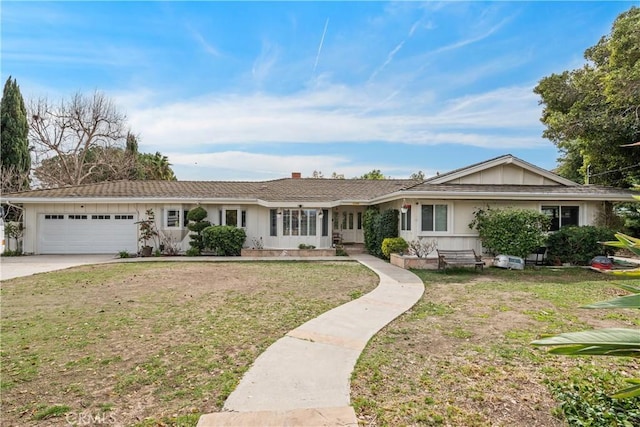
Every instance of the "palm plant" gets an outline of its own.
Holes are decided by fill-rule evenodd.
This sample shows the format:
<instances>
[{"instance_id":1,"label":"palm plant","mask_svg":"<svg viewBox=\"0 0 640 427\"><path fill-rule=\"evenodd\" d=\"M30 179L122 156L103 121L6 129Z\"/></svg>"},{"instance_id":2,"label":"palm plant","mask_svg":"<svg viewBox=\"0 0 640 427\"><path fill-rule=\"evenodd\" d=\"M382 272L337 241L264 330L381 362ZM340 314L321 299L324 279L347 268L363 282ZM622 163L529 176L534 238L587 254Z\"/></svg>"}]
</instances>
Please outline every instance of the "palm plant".
<instances>
[{"instance_id":1,"label":"palm plant","mask_svg":"<svg viewBox=\"0 0 640 427\"><path fill-rule=\"evenodd\" d=\"M640 329L606 328L602 329L559 334L555 336L546 337L532 342L532 345L554 347L548 352L554 354L579 356L577 355L615 356L640 358ZM583 306L582 308L595 309L624 308L640 309L640 286L630 285L618 285L627 291L631 292L631 294L611 300ZM627 398L640 396L640 378L625 379L631 386L616 393L611 397L618 398Z\"/></svg>"}]
</instances>

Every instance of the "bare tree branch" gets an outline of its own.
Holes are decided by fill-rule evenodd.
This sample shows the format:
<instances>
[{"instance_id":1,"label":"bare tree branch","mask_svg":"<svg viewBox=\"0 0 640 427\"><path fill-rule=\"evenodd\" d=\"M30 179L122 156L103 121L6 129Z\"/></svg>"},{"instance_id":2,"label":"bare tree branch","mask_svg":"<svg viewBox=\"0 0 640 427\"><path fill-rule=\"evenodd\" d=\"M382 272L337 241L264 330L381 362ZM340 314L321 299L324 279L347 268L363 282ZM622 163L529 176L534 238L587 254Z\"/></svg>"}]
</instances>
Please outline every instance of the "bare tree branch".
<instances>
[{"instance_id":1,"label":"bare tree branch","mask_svg":"<svg viewBox=\"0 0 640 427\"><path fill-rule=\"evenodd\" d=\"M89 96L77 93L68 100L55 105L44 99L40 99L29 106L30 124L30 141L34 148L35 160L35 175L43 187L54 187L68 185L79 185L84 183L127 178L127 173L131 166L127 164L124 154L124 149L126 142L126 116L118 111L112 101L103 94L96 92Z\"/></svg>"}]
</instances>

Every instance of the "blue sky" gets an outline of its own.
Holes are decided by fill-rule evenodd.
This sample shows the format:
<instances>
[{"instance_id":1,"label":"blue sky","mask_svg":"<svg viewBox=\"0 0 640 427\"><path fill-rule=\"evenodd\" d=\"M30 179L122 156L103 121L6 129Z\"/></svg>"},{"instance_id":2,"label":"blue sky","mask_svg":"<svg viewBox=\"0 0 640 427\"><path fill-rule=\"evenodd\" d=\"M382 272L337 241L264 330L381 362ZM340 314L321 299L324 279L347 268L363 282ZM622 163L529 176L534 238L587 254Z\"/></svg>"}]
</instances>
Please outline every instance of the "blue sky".
<instances>
[{"instance_id":1,"label":"blue sky","mask_svg":"<svg viewBox=\"0 0 640 427\"><path fill-rule=\"evenodd\" d=\"M334 171L350 178L377 168L392 178L404 178L419 170L429 176L509 153L549 170L556 166L557 150L551 142L542 138L541 108L532 89L543 76L584 65L583 51L609 32L616 16L639 2L162 2L1 2L1 82L10 75L16 78L26 101L43 96L56 101L80 92L103 91L126 114L132 131L140 135L140 151L167 154L179 180L252 180L282 178L297 170L307 177L316 169L328 176Z\"/></svg>"}]
</instances>

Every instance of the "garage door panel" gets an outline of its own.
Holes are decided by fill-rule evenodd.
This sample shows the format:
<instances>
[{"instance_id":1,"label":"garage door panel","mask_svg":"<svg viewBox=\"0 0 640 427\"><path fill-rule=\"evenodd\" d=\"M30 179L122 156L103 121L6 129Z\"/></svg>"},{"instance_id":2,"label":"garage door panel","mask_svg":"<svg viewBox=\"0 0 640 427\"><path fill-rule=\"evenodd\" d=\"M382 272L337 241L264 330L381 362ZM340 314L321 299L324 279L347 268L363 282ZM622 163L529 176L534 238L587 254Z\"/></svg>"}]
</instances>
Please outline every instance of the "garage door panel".
<instances>
[{"instance_id":1,"label":"garage door panel","mask_svg":"<svg viewBox=\"0 0 640 427\"><path fill-rule=\"evenodd\" d=\"M116 253L123 250L131 252L137 251L137 235L136 214L40 214L39 219L39 252L45 254L99 254Z\"/></svg>"}]
</instances>

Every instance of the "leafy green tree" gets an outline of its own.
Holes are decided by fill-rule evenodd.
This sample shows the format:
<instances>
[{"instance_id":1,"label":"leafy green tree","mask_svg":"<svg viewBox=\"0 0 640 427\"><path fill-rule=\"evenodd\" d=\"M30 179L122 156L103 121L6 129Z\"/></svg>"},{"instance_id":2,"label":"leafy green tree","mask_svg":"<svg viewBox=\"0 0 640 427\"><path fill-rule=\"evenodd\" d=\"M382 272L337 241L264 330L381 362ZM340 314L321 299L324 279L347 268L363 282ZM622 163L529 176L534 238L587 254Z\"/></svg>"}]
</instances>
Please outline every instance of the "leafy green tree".
<instances>
[{"instance_id":1,"label":"leafy green tree","mask_svg":"<svg viewBox=\"0 0 640 427\"><path fill-rule=\"evenodd\" d=\"M325 178L323 172L318 170L314 170L312 173L311 178L317 179L321 179ZM343 174L339 174L336 172L332 172L330 179L345 179L344 175Z\"/></svg>"},{"instance_id":2,"label":"leafy green tree","mask_svg":"<svg viewBox=\"0 0 640 427\"><path fill-rule=\"evenodd\" d=\"M383 180L387 178L381 173L382 172L378 169L373 169L373 170L360 176L358 179L377 180Z\"/></svg>"},{"instance_id":3,"label":"leafy green tree","mask_svg":"<svg viewBox=\"0 0 640 427\"><path fill-rule=\"evenodd\" d=\"M146 153L140 154L138 158L139 166L141 173L140 179L147 180L160 180L175 181L176 179L175 175L168 160L167 156L162 155L159 151L154 154Z\"/></svg>"},{"instance_id":4,"label":"leafy green tree","mask_svg":"<svg viewBox=\"0 0 640 427\"><path fill-rule=\"evenodd\" d=\"M130 132L128 132L126 138L126 143L124 152L127 163L129 167L129 171L127 179L134 180L140 179L142 174L141 168L139 166L139 158L140 154L138 151L138 141L136 136Z\"/></svg>"},{"instance_id":5,"label":"leafy green tree","mask_svg":"<svg viewBox=\"0 0 640 427\"><path fill-rule=\"evenodd\" d=\"M585 51L586 64L582 68L551 75L542 79L533 91L541 97L541 103L544 107L541 120L546 126L543 136L551 140L558 148L561 154L558 172L570 179L577 181L590 175L589 182L624 187L640 181L640 148L620 146L640 141L640 8L634 7L618 16L613 24L611 33L601 38L599 42Z\"/></svg>"},{"instance_id":6,"label":"leafy green tree","mask_svg":"<svg viewBox=\"0 0 640 427\"><path fill-rule=\"evenodd\" d=\"M3 191L21 191L29 188L29 174L31 166L31 161L28 137L29 129L25 104L16 80L10 77L6 81L0 103L1 128L0 139L1 152L0 156L3 179Z\"/></svg>"},{"instance_id":7,"label":"leafy green tree","mask_svg":"<svg viewBox=\"0 0 640 427\"><path fill-rule=\"evenodd\" d=\"M425 176L424 172L420 170L420 171L413 173L410 175L410 179L418 181L423 181L425 180Z\"/></svg>"},{"instance_id":8,"label":"leafy green tree","mask_svg":"<svg viewBox=\"0 0 640 427\"><path fill-rule=\"evenodd\" d=\"M474 213L474 218L468 227L478 231L480 239L485 250L493 255L500 254L511 255L525 258L539 247L544 244L546 237L545 233L549 230L550 222L549 217L538 211L527 209L477 209Z\"/></svg>"}]
</instances>

